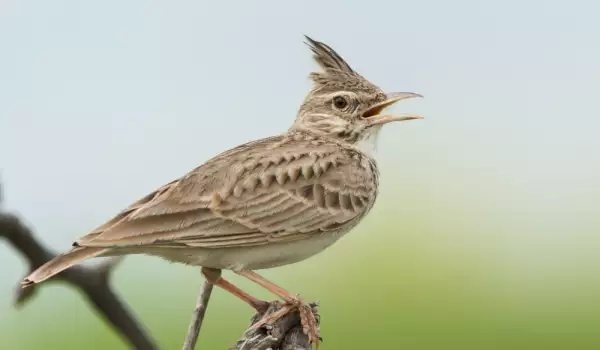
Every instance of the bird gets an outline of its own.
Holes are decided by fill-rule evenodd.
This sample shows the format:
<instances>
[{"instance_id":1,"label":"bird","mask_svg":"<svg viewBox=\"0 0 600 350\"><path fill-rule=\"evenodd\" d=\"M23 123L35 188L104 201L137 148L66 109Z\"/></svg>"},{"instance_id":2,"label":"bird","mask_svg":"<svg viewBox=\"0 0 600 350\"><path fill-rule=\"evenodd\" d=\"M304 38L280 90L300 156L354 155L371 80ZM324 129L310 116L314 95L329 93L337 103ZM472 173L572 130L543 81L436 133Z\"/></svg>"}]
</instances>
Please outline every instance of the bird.
<instances>
[{"instance_id":1,"label":"bird","mask_svg":"<svg viewBox=\"0 0 600 350\"><path fill-rule=\"evenodd\" d=\"M250 295L221 276L221 270L229 270L256 283L284 300L285 307L276 313L265 317L259 324L271 322L294 309L299 311L304 331L318 350L320 338L318 327L310 306L303 299L261 276L255 271L297 263L324 251L357 226L371 210L377 199L380 175L375 158L379 134L384 124L424 118L418 115L383 113L386 108L399 101L423 96L412 92L385 92L355 71L339 54L326 44L306 36L305 41L320 70L308 73L312 85L300 106L295 119L289 129L276 135L252 141L224 151L178 178L160 187L128 206L106 222L75 241L70 249L41 266L26 277L21 283L24 288L44 281L74 265L95 257L110 257L139 254L157 257L173 262L199 267L207 281L228 291L259 311L264 311L269 304Z\"/></svg>"}]
</instances>

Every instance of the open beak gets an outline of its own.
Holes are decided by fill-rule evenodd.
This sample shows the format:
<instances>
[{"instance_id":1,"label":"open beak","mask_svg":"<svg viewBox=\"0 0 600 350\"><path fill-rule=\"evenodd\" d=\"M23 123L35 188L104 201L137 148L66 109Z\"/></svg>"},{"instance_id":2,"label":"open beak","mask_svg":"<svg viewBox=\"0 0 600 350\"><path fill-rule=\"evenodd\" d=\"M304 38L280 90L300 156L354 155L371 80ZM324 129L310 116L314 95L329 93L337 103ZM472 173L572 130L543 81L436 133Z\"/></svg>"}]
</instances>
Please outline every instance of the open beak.
<instances>
[{"instance_id":1,"label":"open beak","mask_svg":"<svg viewBox=\"0 0 600 350\"><path fill-rule=\"evenodd\" d=\"M423 97L422 95L416 93L406 92L386 93L386 100L378 104L373 106L363 113L363 118L367 119L370 123L370 126L379 125L396 121L402 121L420 119L424 119L423 117L409 114L380 114L385 108L399 101L412 98Z\"/></svg>"}]
</instances>

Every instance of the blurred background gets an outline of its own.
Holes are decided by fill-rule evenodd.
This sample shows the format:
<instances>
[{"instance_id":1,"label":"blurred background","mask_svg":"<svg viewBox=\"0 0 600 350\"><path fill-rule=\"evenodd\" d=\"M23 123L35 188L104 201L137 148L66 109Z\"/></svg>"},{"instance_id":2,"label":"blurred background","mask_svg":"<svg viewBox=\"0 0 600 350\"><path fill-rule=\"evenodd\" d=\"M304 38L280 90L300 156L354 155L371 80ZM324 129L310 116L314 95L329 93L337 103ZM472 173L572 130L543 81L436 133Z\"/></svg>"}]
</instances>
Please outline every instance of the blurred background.
<instances>
[{"instance_id":1,"label":"blurred background","mask_svg":"<svg viewBox=\"0 0 600 350\"><path fill-rule=\"evenodd\" d=\"M1 0L0 7L0 167L5 196L4 208L21 216L42 241L56 250L68 249L72 240L98 225L135 200L230 147L287 130L310 85L306 75L316 68L302 34L327 43L347 59L354 69L386 90L421 92L426 98L397 104L394 111L420 113L426 120L386 126L380 139L381 194L374 209L358 228L322 254L296 265L262 271L265 276L311 300L321 300L323 349L600 349L600 204L600 102L599 4L591 1L344 1L260 2L154 1L102 2ZM78 291L61 284L46 284L22 310L12 307L14 287L28 270L18 254L0 240L0 348L5 349L124 349L128 347L89 307ZM198 269L161 262L155 258L136 256L127 258L115 271L113 284L163 349L180 349L202 280ZM227 349L247 327L252 310L222 290L215 290L198 347L204 349ZM238 276L226 275L261 298L273 297Z\"/></svg>"}]
</instances>

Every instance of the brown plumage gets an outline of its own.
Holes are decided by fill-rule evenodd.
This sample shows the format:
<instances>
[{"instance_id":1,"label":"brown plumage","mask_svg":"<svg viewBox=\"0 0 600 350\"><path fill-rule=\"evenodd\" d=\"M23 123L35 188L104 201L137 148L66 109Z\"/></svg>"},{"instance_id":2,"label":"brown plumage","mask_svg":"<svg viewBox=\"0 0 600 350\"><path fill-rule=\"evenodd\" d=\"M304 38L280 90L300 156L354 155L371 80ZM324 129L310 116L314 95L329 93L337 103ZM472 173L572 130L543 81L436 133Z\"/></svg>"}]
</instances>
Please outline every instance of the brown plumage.
<instances>
[{"instance_id":1,"label":"brown plumage","mask_svg":"<svg viewBox=\"0 0 600 350\"><path fill-rule=\"evenodd\" d=\"M382 115L382 110L394 102L419 95L411 93L387 94L359 75L330 47L307 37L308 44L323 72L310 73L314 86L305 99L291 128L283 134L247 143L220 154L181 177L161 187L137 201L107 222L76 241L72 250L43 265L24 280L23 285L39 283L75 264L92 257L143 254L158 256L168 260L207 268L230 269L252 279L251 270L275 267L301 261L327 248L355 226L371 210L377 196L379 174L373 157L378 133L383 123L420 118L415 116ZM316 330L310 329L312 340L316 341Z\"/></svg>"}]
</instances>

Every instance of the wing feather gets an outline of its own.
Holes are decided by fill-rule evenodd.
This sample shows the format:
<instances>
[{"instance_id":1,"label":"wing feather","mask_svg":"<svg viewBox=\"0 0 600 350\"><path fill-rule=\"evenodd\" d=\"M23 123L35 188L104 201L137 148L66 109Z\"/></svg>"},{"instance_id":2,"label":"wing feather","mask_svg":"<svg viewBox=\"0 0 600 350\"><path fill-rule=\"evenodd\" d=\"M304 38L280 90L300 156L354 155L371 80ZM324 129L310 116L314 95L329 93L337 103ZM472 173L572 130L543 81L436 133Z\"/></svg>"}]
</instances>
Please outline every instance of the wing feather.
<instances>
[{"instance_id":1,"label":"wing feather","mask_svg":"<svg viewBox=\"0 0 600 350\"><path fill-rule=\"evenodd\" d=\"M370 160L355 150L342 149L337 145L301 135L288 134L237 147L216 157L177 180L171 182L134 203L112 219L76 242L79 246L100 247L121 247L144 246L180 248L187 247L221 248L247 246L304 239L320 232L353 224L365 214L373 204L365 199L376 194L377 176Z\"/></svg>"}]
</instances>

